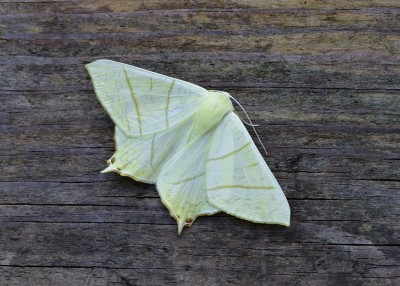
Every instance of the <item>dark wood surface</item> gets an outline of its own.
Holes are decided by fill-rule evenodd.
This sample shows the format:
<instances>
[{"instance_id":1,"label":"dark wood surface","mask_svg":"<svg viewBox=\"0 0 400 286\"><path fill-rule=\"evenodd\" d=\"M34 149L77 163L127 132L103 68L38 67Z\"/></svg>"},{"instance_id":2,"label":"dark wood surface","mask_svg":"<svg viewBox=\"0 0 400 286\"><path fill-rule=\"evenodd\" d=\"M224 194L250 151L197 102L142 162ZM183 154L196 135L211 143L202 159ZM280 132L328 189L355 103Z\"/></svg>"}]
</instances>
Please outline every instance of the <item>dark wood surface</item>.
<instances>
[{"instance_id":1,"label":"dark wood surface","mask_svg":"<svg viewBox=\"0 0 400 286\"><path fill-rule=\"evenodd\" d=\"M0 285L400 285L400 12L399 0L311 1L110 1L6 1L0 1ZM199 219L179 237L175 222L161 202L154 186L139 183L115 174L99 174L113 151L113 124L96 99L84 64L100 58L113 59L189 81L207 88L228 91L241 102L255 122L261 124L258 131L269 153L265 158L284 190L292 209L292 224L289 228L255 224L222 214Z\"/></svg>"}]
</instances>

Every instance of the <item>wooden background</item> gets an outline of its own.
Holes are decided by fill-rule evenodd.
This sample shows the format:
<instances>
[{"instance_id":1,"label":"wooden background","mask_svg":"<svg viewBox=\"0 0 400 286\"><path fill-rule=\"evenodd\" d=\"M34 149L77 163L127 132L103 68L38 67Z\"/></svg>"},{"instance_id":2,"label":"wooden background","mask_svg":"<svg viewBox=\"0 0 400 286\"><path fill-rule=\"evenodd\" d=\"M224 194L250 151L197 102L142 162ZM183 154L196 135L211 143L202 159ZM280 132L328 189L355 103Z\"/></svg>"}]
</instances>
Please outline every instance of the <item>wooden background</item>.
<instances>
[{"instance_id":1,"label":"wooden background","mask_svg":"<svg viewBox=\"0 0 400 286\"><path fill-rule=\"evenodd\" d=\"M0 285L400 285L400 107L400 4L398 0L315 1L311 0L201 1L164 1L158 0L126 1L0 0ZM115 174L99 174L113 151L113 124L96 99L84 64L101 58L117 60L186 80L208 88L228 91L242 103L254 121L260 124L259 133L269 153L266 160L282 186L292 208L292 224L289 228L255 224L222 214L199 219L179 237L175 222L161 202L154 186L138 183Z\"/></svg>"}]
</instances>

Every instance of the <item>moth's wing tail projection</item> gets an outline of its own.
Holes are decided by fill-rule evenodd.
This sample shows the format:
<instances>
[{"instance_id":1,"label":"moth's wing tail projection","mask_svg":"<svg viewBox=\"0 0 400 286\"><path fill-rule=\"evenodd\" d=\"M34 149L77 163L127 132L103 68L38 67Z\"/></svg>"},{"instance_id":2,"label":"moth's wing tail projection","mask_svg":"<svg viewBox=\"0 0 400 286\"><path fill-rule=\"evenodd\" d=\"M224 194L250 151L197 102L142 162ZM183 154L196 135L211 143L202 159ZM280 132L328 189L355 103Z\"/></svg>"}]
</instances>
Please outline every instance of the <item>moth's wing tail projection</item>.
<instances>
[{"instance_id":1,"label":"moth's wing tail projection","mask_svg":"<svg viewBox=\"0 0 400 286\"><path fill-rule=\"evenodd\" d=\"M290 209L287 200L278 183L265 162L247 131L235 113L229 113L224 118L215 131L211 140L206 167L207 172L206 179L206 193L209 204L220 210L237 217L254 222L261 223L278 224L288 226L290 225Z\"/></svg>"},{"instance_id":2,"label":"moth's wing tail projection","mask_svg":"<svg viewBox=\"0 0 400 286\"><path fill-rule=\"evenodd\" d=\"M155 184L160 173L165 163L177 153L184 145L183 139L190 130L191 120L189 119L165 130L140 136L127 137L123 131L117 127L115 129L115 139L116 151L108 162L109 166L101 172L116 172L123 176L127 176L142 182Z\"/></svg>"},{"instance_id":3,"label":"moth's wing tail projection","mask_svg":"<svg viewBox=\"0 0 400 286\"><path fill-rule=\"evenodd\" d=\"M206 198L205 185L206 170L205 168L206 158L212 134L209 132L192 142L186 146L169 161L164 166L157 183L157 189L164 205L169 209L171 216L175 218L178 224L178 233L180 234L183 228L192 224L198 216L215 214L220 211L218 209L209 205Z\"/></svg>"},{"instance_id":4,"label":"moth's wing tail projection","mask_svg":"<svg viewBox=\"0 0 400 286\"><path fill-rule=\"evenodd\" d=\"M98 60L86 65L86 67L92 79L93 84L97 97L116 125L128 136L139 135L156 132L166 129L184 120L197 109L198 104L207 93L205 89L191 83L176 79L126 64L108 60Z\"/></svg>"}]
</instances>

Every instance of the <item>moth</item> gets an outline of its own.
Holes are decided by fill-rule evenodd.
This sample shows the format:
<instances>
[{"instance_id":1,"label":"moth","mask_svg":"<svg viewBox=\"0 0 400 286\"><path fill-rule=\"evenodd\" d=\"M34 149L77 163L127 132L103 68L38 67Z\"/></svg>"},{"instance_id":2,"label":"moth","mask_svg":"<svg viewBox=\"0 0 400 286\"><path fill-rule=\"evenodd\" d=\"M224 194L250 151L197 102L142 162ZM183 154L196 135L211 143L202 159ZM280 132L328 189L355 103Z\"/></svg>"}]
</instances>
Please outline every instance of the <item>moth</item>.
<instances>
[{"instance_id":1,"label":"moth","mask_svg":"<svg viewBox=\"0 0 400 286\"><path fill-rule=\"evenodd\" d=\"M101 172L115 172L141 182L155 184L162 201L177 222L179 235L184 227L191 226L198 216L212 215L221 211L252 222L290 226L290 208L284 194L239 117L235 114L230 95L222 91L207 90L194 84L129 65L109 60L98 60L86 65L98 99L115 124L115 141L116 151L107 162L109 166Z\"/></svg>"}]
</instances>

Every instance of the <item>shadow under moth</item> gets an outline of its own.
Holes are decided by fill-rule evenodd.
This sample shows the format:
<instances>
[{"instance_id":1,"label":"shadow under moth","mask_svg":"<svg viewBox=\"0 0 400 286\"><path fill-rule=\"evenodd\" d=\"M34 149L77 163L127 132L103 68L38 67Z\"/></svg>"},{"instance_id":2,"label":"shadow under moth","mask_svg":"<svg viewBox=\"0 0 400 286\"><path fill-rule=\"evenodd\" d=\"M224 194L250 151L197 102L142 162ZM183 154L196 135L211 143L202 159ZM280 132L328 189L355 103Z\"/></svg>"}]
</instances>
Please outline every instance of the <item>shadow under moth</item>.
<instances>
[{"instance_id":1,"label":"shadow under moth","mask_svg":"<svg viewBox=\"0 0 400 286\"><path fill-rule=\"evenodd\" d=\"M207 90L194 84L129 65L109 60L98 60L86 65L98 99L115 124L115 153L107 162L109 166L102 172L115 172L141 182L155 184L162 201L177 222L179 235L184 227L191 226L198 216L211 215L221 211L239 218L258 223L277 224L290 226L290 209L284 194L239 117L235 114L230 95L226 92Z\"/></svg>"}]
</instances>

